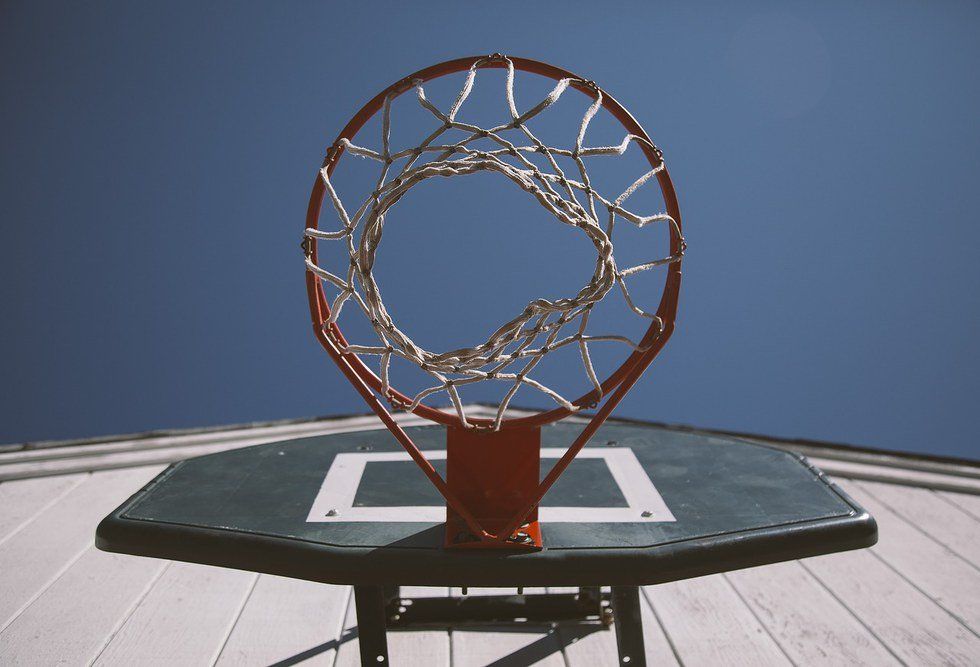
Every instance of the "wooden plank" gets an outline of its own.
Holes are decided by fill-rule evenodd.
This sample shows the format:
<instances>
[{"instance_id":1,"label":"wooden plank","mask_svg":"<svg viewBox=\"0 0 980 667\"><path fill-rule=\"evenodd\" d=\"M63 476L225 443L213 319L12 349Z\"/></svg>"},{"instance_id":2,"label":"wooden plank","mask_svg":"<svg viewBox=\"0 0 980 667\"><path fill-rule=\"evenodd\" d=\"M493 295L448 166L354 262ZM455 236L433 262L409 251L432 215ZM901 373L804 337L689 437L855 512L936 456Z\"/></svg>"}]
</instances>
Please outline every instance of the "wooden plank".
<instances>
[{"instance_id":1,"label":"wooden plank","mask_svg":"<svg viewBox=\"0 0 980 667\"><path fill-rule=\"evenodd\" d=\"M46 509L28 525L0 546L0 623L0 629L6 627L32 600L38 596L93 543L96 526L103 517L160 471L158 467L92 474Z\"/></svg>"},{"instance_id":2,"label":"wooden plank","mask_svg":"<svg viewBox=\"0 0 980 667\"><path fill-rule=\"evenodd\" d=\"M974 494L980 494L980 479L968 476L946 474L937 472L879 466L874 464L835 460L816 456L807 457L811 463L830 475L854 479L884 482L893 484Z\"/></svg>"},{"instance_id":3,"label":"wooden plank","mask_svg":"<svg viewBox=\"0 0 980 667\"><path fill-rule=\"evenodd\" d=\"M450 665L450 634L448 630L432 630L391 631L388 634L388 643L392 665ZM408 598L437 597L449 595L449 589L440 587L402 586L400 590L401 597Z\"/></svg>"},{"instance_id":4,"label":"wooden plank","mask_svg":"<svg viewBox=\"0 0 980 667\"><path fill-rule=\"evenodd\" d=\"M541 626L530 627L500 626L457 629L452 630L452 666L457 667L481 666L497 663L509 665L540 665L563 667L565 663L555 629Z\"/></svg>"},{"instance_id":5,"label":"wooden plank","mask_svg":"<svg viewBox=\"0 0 980 667\"><path fill-rule=\"evenodd\" d=\"M900 664L878 639L872 634L835 598L796 561L727 573L727 578L781 647L796 664L883 665Z\"/></svg>"},{"instance_id":6,"label":"wooden plank","mask_svg":"<svg viewBox=\"0 0 980 667\"><path fill-rule=\"evenodd\" d=\"M349 593L349 587L322 584L261 574L219 657L217 665L268 665L284 661L290 663L300 662L304 665L333 665Z\"/></svg>"},{"instance_id":7,"label":"wooden plank","mask_svg":"<svg viewBox=\"0 0 980 667\"><path fill-rule=\"evenodd\" d=\"M608 628L599 624L559 623L557 629L558 639L562 646L569 667L586 667L606 665L611 667L619 664L616 637L612 627ZM662 628L653 613L645 596L641 595L641 613L643 628L645 656L648 665L664 666L678 665L677 660ZM547 588L548 592L562 593L579 592L577 587L562 587L560 588Z\"/></svg>"},{"instance_id":8,"label":"wooden plank","mask_svg":"<svg viewBox=\"0 0 980 667\"><path fill-rule=\"evenodd\" d=\"M859 485L863 490L888 507L891 511L964 559L976 565L980 565L980 520L958 506L945 500L936 491L869 482L863 482Z\"/></svg>"},{"instance_id":9,"label":"wooden plank","mask_svg":"<svg viewBox=\"0 0 980 667\"><path fill-rule=\"evenodd\" d=\"M599 623L590 623L560 622L556 628L556 637L562 649L568 667L596 667L618 665L618 659L615 635L611 628ZM558 594L579 593L579 587L548 587L544 592ZM661 664L656 662L649 662L653 665Z\"/></svg>"},{"instance_id":10,"label":"wooden plank","mask_svg":"<svg viewBox=\"0 0 980 667\"><path fill-rule=\"evenodd\" d=\"M468 665L486 665L498 660L512 661L517 664L565 665L555 630L544 626L507 625L503 626L470 626L463 628L452 627L450 633L450 653L443 664L451 664L457 667ZM483 588L469 588L466 595L514 595L517 589L511 587ZM526 594L544 592L545 588L526 588ZM454 587L448 592L454 596L462 595L461 588ZM395 637L402 633L389 633L389 642ZM392 663L396 665L396 658L392 652ZM418 590L406 586L405 591Z\"/></svg>"},{"instance_id":11,"label":"wooden plank","mask_svg":"<svg viewBox=\"0 0 980 667\"><path fill-rule=\"evenodd\" d=\"M0 445L0 460L18 460L19 455L24 454L30 458L68 456L81 451L86 447L103 448L118 446L121 450L144 449L159 447L173 447L249 437L260 434L266 434L274 438L287 439L321 433L358 431L384 428L379 419L371 412L361 414L335 417L295 419L211 427L157 431L76 439L31 442ZM392 415L397 422L404 425L433 423L408 413L399 412ZM481 405L466 406L467 414L476 417L494 417L497 410ZM536 413L530 411L508 410L515 416L524 416ZM584 421L570 416L571 421Z\"/></svg>"},{"instance_id":12,"label":"wooden plank","mask_svg":"<svg viewBox=\"0 0 980 667\"><path fill-rule=\"evenodd\" d=\"M7 452L0 452L0 466L14 463L85 457L140 451L167 449L226 443L234 444L239 441L261 438L271 442L335 433L343 433L382 429L383 425L374 414L354 417L299 423L185 433L152 437L140 437L113 439L102 442L94 440L75 445L28 448ZM430 423L415 416L402 414L395 419L405 425Z\"/></svg>"},{"instance_id":13,"label":"wooden plank","mask_svg":"<svg viewBox=\"0 0 980 667\"><path fill-rule=\"evenodd\" d=\"M0 544L16 532L23 527L85 479L85 474L77 474L49 478L0 483Z\"/></svg>"},{"instance_id":14,"label":"wooden plank","mask_svg":"<svg viewBox=\"0 0 980 667\"><path fill-rule=\"evenodd\" d=\"M186 458L190 455L176 450L200 446L226 444L231 448L255 444L337 433L348 433L384 429L382 423L372 414L297 422L264 424L231 428L208 429L152 435L110 436L101 441L97 439L74 441L31 443L24 445L0 446L0 474L11 474L13 464L61 460L66 466L92 465L102 461L111 462L115 455L133 452L146 453L159 449L156 459L162 462ZM429 425L429 421L407 413L399 413L392 416L402 426ZM471 406L466 409L472 416L491 417L496 413L483 406ZM73 464L70 459L86 459L85 463L77 461Z\"/></svg>"},{"instance_id":15,"label":"wooden plank","mask_svg":"<svg viewBox=\"0 0 980 667\"><path fill-rule=\"evenodd\" d=\"M360 653L357 634L357 623L353 588L349 587L348 603L344 613L343 628L339 640L335 663L335 667L355 667L360 664ZM390 664L394 664L393 660L389 660Z\"/></svg>"},{"instance_id":16,"label":"wooden plank","mask_svg":"<svg viewBox=\"0 0 980 667\"><path fill-rule=\"evenodd\" d=\"M679 659L684 665L790 665L789 659L728 582L721 574L684 581L645 587L643 591L664 628Z\"/></svg>"},{"instance_id":17,"label":"wooden plank","mask_svg":"<svg viewBox=\"0 0 980 667\"><path fill-rule=\"evenodd\" d=\"M184 563L173 563L160 577L98 657L95 664L128 666L153 663L171 665L210 664L217 658L259 575L241 571Z\"/></svg>"},{"instance_id":18,"label":"wooden plank","mask_svg":"<svg viewBox=\"0 0 980 667\"><path fill-rule=\"evenodd\" d=\"M253 437L231 441L177 448L138 450L117 453L49 460L16 462L0 466L0 481L16 480L86 471L120 469L141 466L171 463L182 459L266 443L271 440L266 437Z\"/></svg>"},{"instance_id":19,"label":"wooden plank","mask_svg":"<svg viewBox=\"0 0 980 667\"><path fill-rule=\"evenodd\" d=\"M282 440L326 434L377 430L384 427L374 416L353 418L344 421L315 423L311 425L294 425L290 427L262 428L155 438L145 438L102 445L94 444L78 445L55 454L58 450L33 450L0 454L0 482L87 471L115 469L173 462L187 458ZM430 423L412 415L401 415L398 422L405 425L421 425Z\"/></svg>"},{"instance_id":20,"label":"wooden plank","mask_svg":"<svg viewBox=\"0 0 980 667\"><path fill-rule=\"evenodd\" d=\"M800 564L813 575L903 662L909 664L974 666L980 651L980 639L972 632L881 560L866 549L808 559Z\"/></svg>"},{"instance_id":21,"label":"wooden plank","mask_svg":"<svg viewBox=\"0 0 980 667\"><path fill-rule=\"evenodd\" d=\"M109 439L103 442L95 440L74 445L32 448L0 453L0 465L18 462L66 459L135 451L147 451L157 449L167 449L236 441L267 436L271 441L277 439L290 439L357 429L364 426L380 428L381 424L375 417L372 424L364 424L354 419L349 427L346 420L329 421L238 429L148 437Z\"/></svg>"},{"instance_id":22,"label":"wooden plank","mask_svg":"<svg viewBox=\"0 0 980 667\"><path fill-rule=\"evenodd\" d=\"M980 572L975 567L898 515L865 490L861 484L851 481L845 485L846 490L874 516L879 525L880 535L878 544L871 550L941 606L975 631L980 631Z\"/></svg>"},{"instance_id":23,"label":"wooden plank","mask_svg":"<svg viewBox=\"0 0 980 667\"><path fill-rule=\"evenodd\" d=\"M101 552L92 547L87 549L83 556L6 628L0 635L0 665L35 664L90 664L157 578L167 566L169 562Z\"/></svg>"},{"instance_id":24,"label":"wooden plank","mask_svg":"<svg viewBox=\"0 0 980 667\"><path fill-rule=\"evenodd\" d=\"M648 665L681 665L675 648L668 637L662 621L656 615L649 600L649 592L644 592L641 588L641 613L644 631L644 643Z\"/></svg>"},{"instance_id":25,"label":"wooden plank","mask_svg":"<svg viewBox=\"0 0 980 667\"><path fill-rule=\"evenodd\" d=\"M980 495L973 495L942 491L936 493L944 500L958 507L969 514L974 518L980 520Z\"/></svg>"},{"instance_id":26,"label":"wooden plank","mask_svg":"<svg viewBox=\"0 0 980 667\"><path fill-rule=\"evenodd\" d=\"M395 665L450 665L450 645L449 632L442 630L427 630L388 631L387 636L390 664ZM360 664L360 651L356 635L357 623L353 593L350 598L344 624L344 636L351 638L342 643L339 648L335 665L339 667L355 667ZM405 586L400 588L402 597L429 597L449 594L446 588Z\"/></svg>"},{"instance_id":27,"label":"wooden plank","mask_svg":"<svg viewBox=\"0 0 980 667\"><path fill-rule=\"evenodd\" d=\"M691 432L732 437L805 455L810 458L872 464L876 466L933 472L966 477L980 478L980 466L952 460L939 460L914 456L904 456L884 450L873 450L867 451L845 445L793 439L783 440L771 437L697 429L684 430Z\"/></svg>"}]
</instances>

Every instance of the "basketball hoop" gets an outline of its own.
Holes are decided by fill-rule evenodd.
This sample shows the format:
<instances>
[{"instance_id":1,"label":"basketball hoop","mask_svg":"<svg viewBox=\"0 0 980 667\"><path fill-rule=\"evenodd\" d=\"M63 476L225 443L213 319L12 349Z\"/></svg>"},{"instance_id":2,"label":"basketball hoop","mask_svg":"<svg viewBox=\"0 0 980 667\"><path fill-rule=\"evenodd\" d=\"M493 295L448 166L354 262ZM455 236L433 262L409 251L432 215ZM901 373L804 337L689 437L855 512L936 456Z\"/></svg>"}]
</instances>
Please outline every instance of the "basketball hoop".
<instances>
[{"instance_id":1,"label":"basketball hoop","mask_svg":"<svg viewBox=\"0 0 980 667\"><path fill-rule=\"evenodd\" d=\"M594 83L545 63L495 54L449 61L416 72L379 93L352 118L328 151L311 194L303 243L307 289L315 335L340 369L447 500L447 548L541 548L536 505L658 354L673 331L685 247L677 201L662 154L631 115ZM477 345L443 352L427 351L410 338L390 317L372 271L387 212L413 187L433 177L453 178L481 172L499 173L529 195L560 222L583 232L597 251L595 271L586 285L562 299L536 299ZM558 101L569 87L576 89L593 100L582 118L574 147L547 147L527 124ZM506 68L506 94L510 117L487 129L457 119L473 88L479 69ZM617 219L641 228L656 222L668 226L670 238L669 255L621 269L616 263L611 235ZM604 197L592 186L585 159L621 155L635 143L651 166L617 197ZM571 400L531 375L541 360L553 350L577 346L591 390ZM345 151L380 163L378 184L351 215L330 180ZM410 90L437 125L417 146L393 152L389 141L392 101ZM389 406L447 426L447 475L444 481L390 414ZM539 484L540 427L587 408L597 411L561 459ZM638 342L621 335L587 333L593 307L617 287L630 310L651 323ZM505 382L508 387L493 419L468 416L460 389L481 382ZM657 311L650 313L635 305L625 278L661 266L666 267L666 279ZM516 69L550 78L558 83L543 100L521 113L513 96ZM589 124L601 108L621 123L627 134L619 145L591 147L584 143ZM347 302L353 302L371 324L379 344L350 344L337 323ZM631 349L625 361L603 381L598 378L589 353L590 343L619 342ZM465 71L465 80L450 110L442 111L426 98L423 85L431 79ZM390 368L396 358L416 365L434 384L411 396L392 387ZM506 419L507 406L522 386L543 392L556 406L531 416ZM629 196L654 179L659 184L666 211L644 216L627 208ZM344 243L350 263L339 271L318 264L318 242ZM380 111L382 142L377 150L352 143L359 130ZM340 223L339 230L320 230L319 222L324 199L329 199ZM445 393L454 408L451 412L426 404L426 398ZM559 165L558 158L574 161L578 174L570 177ZM448 130L463 131L465 139L445 143ZM537 153L549 165L543 169L529 158ZM377 373L368 366L367 358L378 359Z\"/></svg>"}]
</instances>

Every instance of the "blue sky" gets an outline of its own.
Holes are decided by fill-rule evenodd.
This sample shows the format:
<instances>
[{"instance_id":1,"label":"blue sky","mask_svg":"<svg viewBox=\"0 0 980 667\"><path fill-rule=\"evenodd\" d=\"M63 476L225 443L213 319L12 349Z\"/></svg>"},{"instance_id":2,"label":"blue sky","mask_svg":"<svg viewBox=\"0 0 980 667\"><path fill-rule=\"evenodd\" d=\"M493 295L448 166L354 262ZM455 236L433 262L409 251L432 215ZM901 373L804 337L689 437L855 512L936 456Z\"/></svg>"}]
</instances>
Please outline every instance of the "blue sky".
<instances>
[{"instance_id":1,"label":"blue sky","mask_svg":"<svg viewBox=\"0 0 980 667\"><path fill-rule=\"evenodd\" d=\"M364 411L364 406L316 344L310 332L298 243L310 185L327 144L362 102L411 71L448 58L495 51L553 62L597 81L630 109L664 150L679 194L689 246L676 336L618 411L624 416L937 454L978 458L973 419L980 390L978 246L980 107L980 7L972 3L521 3L419 5L367 3L105 3L97 5L6 3L0 9L0 118L5 134L0 160L0 302L3 308L0 443ZM424 230L436 250L385 253L391 294L421 320L446 315L395 278L428 285L441 252L454 258L444 268L467 279L439 288L461 305L448 314L462 321L481 316L502 294L491 287L494 269L525 285L536 274L515 269L533 264L549 276L566 270L560 253L538 251L535 239L494 238L493 198L473 185L442 184L412 210L438 219L440 196L480 226L442 234L435 219ZM424 332L437 348L460 333L446 326Z\"/></svg>"}]
</instances>

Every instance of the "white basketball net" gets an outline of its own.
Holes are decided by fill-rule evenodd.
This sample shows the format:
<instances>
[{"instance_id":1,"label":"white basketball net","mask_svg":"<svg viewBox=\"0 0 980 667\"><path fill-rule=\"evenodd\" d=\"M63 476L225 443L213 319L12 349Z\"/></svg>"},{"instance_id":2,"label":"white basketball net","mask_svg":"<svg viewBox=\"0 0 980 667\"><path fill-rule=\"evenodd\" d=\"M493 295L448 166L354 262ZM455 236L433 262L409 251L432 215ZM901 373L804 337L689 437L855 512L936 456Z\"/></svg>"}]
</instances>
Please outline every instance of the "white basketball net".
<instances>
[{"instance_id":1,"label":"white basketball net","mask_svg":"<svg viewBox=\"0 0 980 667\"><path fill-rule=\"evenodd\" d=\"M619 335L590 335L586 333L591 309L617 285L632 312L663 325L659 317L636 306L624 278L682 259L684 243L676 254L621 269L615 262L611 237L617 217L641 228L652 223L668 223L680 237L679 225L666 213L641 216L623 207L629 197L664 168L661 152L641 137L628 134L618 146L586 147L584 135L602 103L602 92L589 81L597 96L583 116L573 149L546 147L532 132L526 123L559 100L573 79L562 79L542 101L521 113L514 99L514 65L503 56L490 56L506 61L506 95L511 119L488 130L456 119L472 89L481 60L472 66L452 107L445 113L427 100L421 81L414 81L418 102L441 124L417 146L392 153L389 144L392 94L383 102L381 150L362 147L342 139L339 145L352 154L380 162L381 169L376 188L351 216L331 184L328 168L337 151L330 151L319 174L342 226L337 232L306 228L306 238L345 243L350 260L344 277L314 264L307 249L306 268L339 292L330 307L330 319L323 325L328 335L348 300L353 300L368 317L381 345L340 345L342 353L379 356L382 393L395 407L413 409L429 396L446 391L464 426L470 426L457 388L489 380L511 383L497 411L492 429L498 430L508 404L522 385L539 391L570 411L579 408L553 389L532 378L530 374L549 352L574 344L579 350L584 370L599 400L603 392L589 353L589 343L612 340L640 350L636 342ZM388 313L372 271L387 212L410 188L430 178L466 175L484 171L496 171L530 194L561 223L579 228L588 236L598 253L593 278L572 297L553 300L537 298L478 345L439 353L424 350L395 325ZM661 158L660 164L643 174L614 199L605 198L591 186L584 158L622 155L633 141L647 143ZM388 379L393 356L415 364L435 380L433 385L417 393L408 405L395 403ZM571 158L578 167L578 180L565 176L555 156ZM465 138L450 144L437 141L451 128L465 132ZM543 155L551 171L541 169L526 156L535 152ZM481 140L498 148L478 150L470 146ZM517 132L519 144L511 142L503 134ZM601 210L606 224L599 223ZM399 169L394 164L406 160Z\"/></svg>"}]
</instances>

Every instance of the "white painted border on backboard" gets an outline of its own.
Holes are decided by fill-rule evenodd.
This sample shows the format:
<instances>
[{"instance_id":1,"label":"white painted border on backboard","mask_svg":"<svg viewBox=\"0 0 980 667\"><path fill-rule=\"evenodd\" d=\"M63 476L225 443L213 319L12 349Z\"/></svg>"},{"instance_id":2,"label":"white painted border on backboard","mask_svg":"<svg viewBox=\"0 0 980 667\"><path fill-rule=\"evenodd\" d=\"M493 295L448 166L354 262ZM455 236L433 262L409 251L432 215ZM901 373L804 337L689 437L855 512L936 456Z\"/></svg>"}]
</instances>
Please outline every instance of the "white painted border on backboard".
<instances>
[{"instance_id":1,"label":"white painted border on backboard","mask_svg":"<svg viewBox=\"0 0 980 667\"><path fill-rule=\"evenodd\" d=\"M445 506L389 506L355 507L353 503L367 463L385 461L411 461L407 452L353 452L337 454L310 509L306 522L354 522L437 523L445 521ZM539 520L548 523L626 523L671 522L675 519L651 480L645 472L631 449L630 448L583 449L576 458L603 459L627 503L627 507L539 507ZM558 459L566 452L565 448L541 448L541 459ZM430 460L445 460L446 450L430 450L422 453Z\"/></svg>"}]
</instances>

